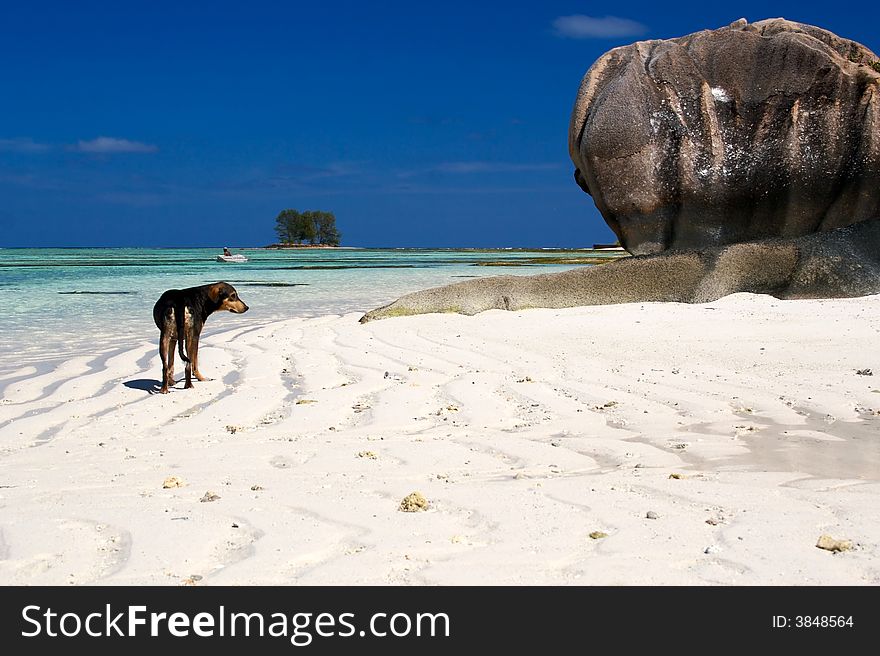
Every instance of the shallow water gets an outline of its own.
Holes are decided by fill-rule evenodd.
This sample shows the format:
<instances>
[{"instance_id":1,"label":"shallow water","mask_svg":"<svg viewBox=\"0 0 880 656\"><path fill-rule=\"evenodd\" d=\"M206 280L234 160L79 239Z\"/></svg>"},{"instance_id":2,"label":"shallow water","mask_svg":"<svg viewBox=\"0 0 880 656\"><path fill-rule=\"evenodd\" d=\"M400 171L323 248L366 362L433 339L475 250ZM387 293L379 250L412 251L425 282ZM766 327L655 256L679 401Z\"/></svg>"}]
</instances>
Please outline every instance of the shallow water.
<instances>
[{"instance_id":1,"label":"shallow water","mask_svg":"<svg viewBox=\"0 0 880 656\"><path fill-rule=\"evenodd\" d=\"M227 314L212 317L205 328L205 336L241 322L262 322L275 319L366 311L412 291L489 275L525 275L565 270L580 265L563 263L601 254L588 251L442 250L414 249L361 249L243 250L250 261L238 264L217 263L218 249L91 249L0 249L0 294L5 300L0 323L0 376L8 375L26 365L55 363L74 355L107 353L158 337L151 315L154 302L165 289L189 287L224 280L234 285L251 309L244 317ZM512 266L479 266L500 263Z\"/></svg>"}]
</instances>

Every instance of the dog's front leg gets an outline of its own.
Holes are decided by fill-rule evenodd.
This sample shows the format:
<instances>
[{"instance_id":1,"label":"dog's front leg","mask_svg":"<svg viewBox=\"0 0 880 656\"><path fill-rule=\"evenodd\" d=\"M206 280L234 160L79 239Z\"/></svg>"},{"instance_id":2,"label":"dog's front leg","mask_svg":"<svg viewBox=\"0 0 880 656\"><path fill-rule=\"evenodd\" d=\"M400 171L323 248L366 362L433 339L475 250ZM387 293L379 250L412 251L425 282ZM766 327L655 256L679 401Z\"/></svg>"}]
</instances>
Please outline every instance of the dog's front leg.
<instances>
[{"instance_id":1,"label":"dog's front leg","mask_svg":"<svg viewBox=\"0 0 880 656\"><path fill-rule=\"evenodd\" d=\"M200 337L199 332L193 335L192 348L189 352L189 356L192 362L193 374L198 381L205 381L209 380L200 373L198 359L199 341Z\"/></svg>"}]
</instances>

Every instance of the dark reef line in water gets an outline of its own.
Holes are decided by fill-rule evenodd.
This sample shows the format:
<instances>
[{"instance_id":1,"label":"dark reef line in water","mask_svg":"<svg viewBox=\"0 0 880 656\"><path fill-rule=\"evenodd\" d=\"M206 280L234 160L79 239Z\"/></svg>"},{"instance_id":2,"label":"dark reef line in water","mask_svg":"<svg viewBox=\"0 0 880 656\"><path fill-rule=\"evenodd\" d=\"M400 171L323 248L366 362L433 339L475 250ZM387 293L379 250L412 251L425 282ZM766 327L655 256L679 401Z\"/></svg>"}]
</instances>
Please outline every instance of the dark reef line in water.
<instances>
[{"instance_id":1,"label":"dark reef line in water","mask_svg":"<svg viewBox=\"0 0 880 656\"><path fill-rule=\"evenodd\" d=\"M625 255L613 255L615 256L595 257L569 258L550 257L522 258L524 259L491 261L471 263L471 266L482 266L487 267L500 266L536 266L552 264L575 265L601 265L618 259Z\"/></svg>"},{"instance_id":2,"label":"dark reef line in water","mask_svg":"<svg viewBox=\"0 0 880 656\"><path fill-rule=\"evenodd\" d=\"M254 282L230 280L229 282L242 287L286 287L309 286L309 283L298 283L276 282Z\"/></svg>"},{"instance_id":3,"label":"dark reef line in water","mask_svg":"<svg viewBox=\"0 0 880 656\"><path fill-rule=\"evenodd\" d=\"M135 294L138 292L130 291L101 291L79 290L72 291L58 291L57 294L68 295L124 295Z\"/></svg>"}]
</instances>

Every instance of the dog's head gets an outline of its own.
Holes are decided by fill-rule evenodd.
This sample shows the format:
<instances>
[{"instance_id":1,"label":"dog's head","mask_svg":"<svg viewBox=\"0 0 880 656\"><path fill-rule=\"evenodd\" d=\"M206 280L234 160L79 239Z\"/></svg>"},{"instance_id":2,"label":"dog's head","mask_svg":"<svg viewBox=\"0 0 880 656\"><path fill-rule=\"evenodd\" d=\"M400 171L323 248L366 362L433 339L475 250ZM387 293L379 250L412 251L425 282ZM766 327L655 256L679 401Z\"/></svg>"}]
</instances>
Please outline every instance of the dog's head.
<instances>
[{"instance_id":1,"label":"dog's head","mask_svg":"<svg viewBox=\"0 0 880 656\"><path fill-rule=\"evenodd\" d=\"M224 282L219 282L210 286L208 293L209 297L213 303L217 304L217 311L229 311L235 313L245 313L249 308L239 297L234 287Z\"/></svg>"}]
</instances>

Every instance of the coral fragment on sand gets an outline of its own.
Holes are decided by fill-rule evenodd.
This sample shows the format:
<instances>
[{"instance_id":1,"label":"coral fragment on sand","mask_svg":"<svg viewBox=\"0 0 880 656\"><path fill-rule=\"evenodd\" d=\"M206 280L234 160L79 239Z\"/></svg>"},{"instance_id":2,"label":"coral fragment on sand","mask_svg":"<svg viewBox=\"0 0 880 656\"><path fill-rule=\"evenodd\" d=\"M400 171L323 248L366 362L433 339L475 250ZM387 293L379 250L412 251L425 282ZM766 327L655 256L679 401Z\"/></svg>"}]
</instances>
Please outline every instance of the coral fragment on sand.
<instances>
[{"instance_id":1,"label":"coral fragment on sand","mask_svg":"<svg viewBox=\"0 0 880 656\"><path fill-rule=\"evenodd\" d=\"M398 510L402 512L419 512L428 510L429 505L427 500L421 492L415 491L405 497L400 503Z\"/></svg>"},{"instance_id":2,"label":"coral fragment on sand","mask_svg":"<svg viewBox=\"0 0 880 656\"><path fill-rule=\"evenodd\" d=\"M823 534L819 538L816 544L817 548L829 551L835 553L852 550L854 544L849 540L838 540L827 534Z\"/></svg>"}]
</instances>

